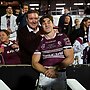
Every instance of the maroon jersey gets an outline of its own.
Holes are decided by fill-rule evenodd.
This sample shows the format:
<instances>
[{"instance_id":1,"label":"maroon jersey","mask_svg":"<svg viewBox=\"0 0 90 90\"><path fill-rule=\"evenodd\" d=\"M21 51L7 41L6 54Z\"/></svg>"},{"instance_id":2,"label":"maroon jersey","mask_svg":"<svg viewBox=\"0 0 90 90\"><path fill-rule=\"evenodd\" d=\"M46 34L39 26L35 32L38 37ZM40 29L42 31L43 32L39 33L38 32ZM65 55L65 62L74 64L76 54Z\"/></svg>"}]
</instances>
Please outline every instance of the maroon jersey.
<instances>
[{"instance_id":1,"label":"maroon jersey","mask_svg":"<svg viewBox=\"0 0 90 90\"><path fill-rule=\"evenodd\" d=\"M8 44L2 44L0 45L4 47L4 53L3 51L2 55L4 59L5 64L20 64L21 62L20 63L19 53L19 49L18 48L14 49L10 46L12 45L16 42L10 41L10 43Z\"/></svg>"},{"instance_id":2,"label":"maroon jersey","mask_svg":"<svg viewBox=\"0 0 90 90\"><path fill-rule=\"evenodd\" d=\"M43 61L42 62L43 65L46 66L52 66L56 65L64 60L65 58L63 50L66 48L68 48L72 47L71 44L71 43L68 37L64 34L57 33L55 37L55 38L47 40L45 37L43 37L37 49L34 54L37 53L35 54L40 53L41 53Z\"/></svg>"}]
</instances>

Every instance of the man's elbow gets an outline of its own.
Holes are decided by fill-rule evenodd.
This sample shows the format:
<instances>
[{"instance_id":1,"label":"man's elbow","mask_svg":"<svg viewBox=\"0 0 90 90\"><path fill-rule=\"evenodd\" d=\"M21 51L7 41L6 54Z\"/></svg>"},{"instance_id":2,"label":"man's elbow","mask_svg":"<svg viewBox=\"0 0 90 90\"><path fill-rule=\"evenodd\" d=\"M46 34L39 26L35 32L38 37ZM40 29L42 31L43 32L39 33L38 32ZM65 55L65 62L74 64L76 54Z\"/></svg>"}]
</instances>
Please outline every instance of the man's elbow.
<instances>
[{"instance_id":1,"label":"man's elbow","mask_svg":"<svg viewBox=\"0 0 90 90\"><path fill-rule=\"evenodd\" d=\"M70 60L70 64L73 64L74 60L74 56L72 56Z\"/></svg>"},{"instance_id":2,"label":"man's elbow","mask_svg":"<svg viewBox=\"0 0 90 90\"><path fill-rule=\"evenodd\" d=\"M35 68L35 65L32 61L32 67Z\"/></svg>"},{"instance_id":3,"label":"man's elbow","mask_svg":"<svg viewBox=\"0 0 90 90\"><path fill-rule=\"evenodd\" d=\"M37 62L33 62L32 60L32 67L35 69L37 69Z\"/></svg>"}]
</instances>

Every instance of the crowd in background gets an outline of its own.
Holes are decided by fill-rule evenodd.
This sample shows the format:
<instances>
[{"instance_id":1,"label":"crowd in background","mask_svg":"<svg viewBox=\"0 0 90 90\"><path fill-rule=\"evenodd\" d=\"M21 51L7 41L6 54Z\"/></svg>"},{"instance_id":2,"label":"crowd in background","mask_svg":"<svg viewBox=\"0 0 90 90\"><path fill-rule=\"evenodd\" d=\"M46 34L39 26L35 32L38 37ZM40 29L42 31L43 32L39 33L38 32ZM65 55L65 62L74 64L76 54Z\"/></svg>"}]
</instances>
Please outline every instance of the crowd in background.
<instances>
[{"instance_id":1,"label":"crowd in background","mask_svg":"<svg viewBox=\"0 0 90 90\"><path fill-rule=\"evenodd\" d=\"M46 26L48 28L47 24L51 24L54 22L50 22L50 20L52 21L53 20L49 17L44 17L39 23L39 15L38 11L34 10L30 10L30 7L27 5L29 4L24 4L22 9L16 9L14 13L13 10L12 6L7 6L6 9L6 14L2 16L1 15L0 34L0 63L3 64L27 64L32 65L32 56L34 52L37 48L41 42L43 36L49 33L50 32L44 32L43 29ZM69 13L69 11L66 7L64 10L65 10L64 14L59 18L58 26L54 26L53 24L53 31L54 30L56 34L56 32L60 33L64 33L66 36L62 36L66 39L67 36L70 42L68 40L66 44L71 43L70 45L73 47L74 53L74 61L72 64L88 64L90 63L89 59L90 61L90 17L84 17L80 23L79 18L76 18L74 21L75 25L73 27L72 24L72 18ZM34 70L33 66L36 69L37 66L33 65L32 70L35 75L36 76L31 75L31 81L33 82L31 86L34 88L36 80L38 77L38 72ZM40 58L40 56L34 56L34 58L37 58L42 59L44 58ZM48 77L48 74L46 73L53 74L48 72L50 72L51 71L47 70L49 71L45 70L48 71L45 73ZM49 18L50 19L49 21L46 19L44 22L44 18ZM67 58L68 53L67 55L67 51L64 51ZM44 48L44 44L42 44L42 48ZM41 49L39 48L39 50L43 50ZM48 43L50 42L45 41ZM50 48L50 47L49 45L49 47L46 48ZM51 26L50 30L52 27L52 26ZM59 44L61 43L59 42L58 42ZM55 47L54 48L56 47L52 46L51 47ZM67 47L70 48L72 47ZM43 54L45 53L44 51ZM72 63L68 63L70 64Z\"/></svg>"},{"instance_id":2,"label":"crowd in background","mask_svg":"<svg viewBox=\"0 0 90 90\"><path fill-rule=\"evenodd\" d=\"M83 47L81 46L83 43L89 43L86 46L86 47L89 46L90 37L89 32L90 21L90 17L84 17L81 22L78 17L74 20L71 19L73 18L70 16L70 12L68 8L65 8L64 10L64 14L60 16L58 23L58 26L53 27L56 28L54 27L58 28L59 32L65 33L70 39L71 42L73 47L74 47L75 52L73 53L75 53L75 57L77 57L76 53L80 51L82 51L82 53L83 54L78 56L79 61L80 60L80 56L81 56L81 58L85 58L85 55L83 56L81 55L85 54L87 53L85 52L83 52L85 48L84 46L84 49L76 51L76 46L79 47ZM22 8L21 10L21 8L17 8L14 10L13 11L13 7L8 5L6 8L6 14L2 16L1 17L1 22L0 26L1 30L6 30L10 33L9 38L11 40L19 41L17 39L17 32L20 28L24 27L27 23L26 18L26 14L30 9L30 8L27 3L25 3ZM80 37L84 38L80 40L82 40L82 44L80 43L81 45L79 46L75 45L76 42L74 42L78 40L76 39ZM82 61L82 63L79 64L83 64L86 62L84 61ZM72 21L73 21L74 21L74 25L72 25ZM88 58L87 54L86 57ZM87 62L85 63L90 63L88 62ZM77 48L79 49L81 48ZM38 24L39 26L39 23ZM75 59L76 61L76 58Z\"/></svg>"}]
</instances>

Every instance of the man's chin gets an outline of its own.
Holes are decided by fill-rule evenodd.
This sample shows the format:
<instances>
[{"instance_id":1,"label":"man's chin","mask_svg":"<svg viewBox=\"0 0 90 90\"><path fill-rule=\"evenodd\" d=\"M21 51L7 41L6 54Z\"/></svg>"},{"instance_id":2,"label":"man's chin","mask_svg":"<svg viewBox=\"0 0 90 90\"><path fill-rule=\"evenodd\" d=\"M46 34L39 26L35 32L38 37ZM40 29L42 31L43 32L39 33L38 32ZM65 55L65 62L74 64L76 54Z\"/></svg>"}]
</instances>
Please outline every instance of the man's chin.
<instances>
[{"instance_id":1,"label":"man's chin","mask_svg":"<svg viewBox=\"0 0 90 90\"><path fill-rule=\"evenodd\" d=\"M45 34L49 34L51 32L45 32Z\"/></svg>"},{"instance_id":2,"label":"man's chin","mask_svg":"<svg viewBox=\"0 0 90 90\"><path fill-rule=\"evenodd\" d=\"M36 29L37 27L37 26L33 26L29 28Z\"/></svg>"}]
</instances>

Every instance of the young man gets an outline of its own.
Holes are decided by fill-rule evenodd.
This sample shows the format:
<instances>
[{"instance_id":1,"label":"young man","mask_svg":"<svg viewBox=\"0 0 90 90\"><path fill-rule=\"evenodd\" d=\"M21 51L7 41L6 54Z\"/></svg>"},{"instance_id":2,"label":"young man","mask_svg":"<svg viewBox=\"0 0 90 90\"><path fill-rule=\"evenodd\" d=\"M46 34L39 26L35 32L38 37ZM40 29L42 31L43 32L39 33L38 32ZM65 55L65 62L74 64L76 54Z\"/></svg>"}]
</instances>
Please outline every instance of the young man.
<instances>
[{"instance_id":1,"label":"young man","mask_svg":"<svg viewBox=\"0 0 90 90\"><path fill-rule=\"evenodd\" d=\"M53 28L54 24L53 26L53 17L49 15L46 15L41 17L40 22L44 32L44 34L40 43L38 47L34 53L32 57L32 64L33 68L34 68L38 71L40 72L40 78L39 76L38 86L39 84L38 90L66 90L66 77L65 68L71 64L73 63L74 58L73 51L69 38L64 34L57 33ZM42 57L42 60L39 59Z\"/></svg>"},{"instance_id":2,"label":"young man","mask_svg":"<svg viewBox=\"0 0 90 90\"><path fill-rule=\"evenodd\" d=\"M6 8L6 14L1 17L1 29L4 29L9 31L10 33L10 40L16 40L17 35L16 30L17 32L18 27L16 23L16 19L18 18L14 15L13 14L13 10L12 6L8 5Z\"/></svg>"}]
</instances>

